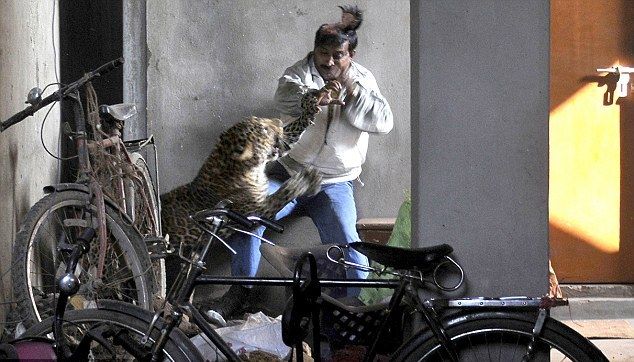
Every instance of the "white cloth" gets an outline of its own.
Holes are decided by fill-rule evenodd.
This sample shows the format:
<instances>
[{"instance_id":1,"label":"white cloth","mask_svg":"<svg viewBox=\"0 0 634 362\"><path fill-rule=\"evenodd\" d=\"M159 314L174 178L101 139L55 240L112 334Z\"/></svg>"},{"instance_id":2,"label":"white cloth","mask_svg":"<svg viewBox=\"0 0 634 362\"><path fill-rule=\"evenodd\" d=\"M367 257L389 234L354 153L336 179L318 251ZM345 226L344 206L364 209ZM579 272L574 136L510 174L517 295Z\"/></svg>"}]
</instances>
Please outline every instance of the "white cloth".
<instances>
[{"instance_id":1,"label":"white cloth","mask_svg":"<svg viewBox=\"0 0 634 362\"><path fill-rule=\"evenodd\" d=\"M361 174L361 166L365 161L368 144L368 132L384 134L390 132L393 127L393 116L387 100L381 95L376 80L370 71L353 61L348 71L348 77L353 81L353 90L346 89L340 93L340 99L344 99L349 91L354 95L348 98L346 106L333 105L332 120L328 123L328 107L321 107L321 111L316 117L315 124L308 128L293 147L287 156L279 160L291 174L306 166L313 166L322 173L323 183L330 183L354 180ZM286 69L279 81L274 100L281 117L285 124L298 117L301 113L300 102L302 96L311 89L321 89L325 84L314 65L312 54L308 56Z\"/></svg>"}]
</instances>

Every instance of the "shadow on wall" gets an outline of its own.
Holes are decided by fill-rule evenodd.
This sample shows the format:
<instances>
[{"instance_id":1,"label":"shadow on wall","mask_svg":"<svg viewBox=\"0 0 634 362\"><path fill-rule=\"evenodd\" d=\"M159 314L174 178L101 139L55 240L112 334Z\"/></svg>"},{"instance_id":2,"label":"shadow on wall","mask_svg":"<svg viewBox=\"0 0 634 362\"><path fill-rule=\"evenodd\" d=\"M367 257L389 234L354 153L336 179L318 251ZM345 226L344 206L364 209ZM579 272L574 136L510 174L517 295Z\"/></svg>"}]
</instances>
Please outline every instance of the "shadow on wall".
<instances>
[{"instance_id":1,"label":"shadow on wall","mask_svg":"<svg viewBox=\"0 0 634 362\"><path fill-rule=\"evenodd\" d=\"M10 139L7 172L10 176L10 180L3 180L3 184L11 191L2 194L12 194L12 200L5 200L8 207L7 210L11 208L11 214L3 216L5 230L10 230L6 236L9 238L0 243L1 247L0 266L0 303L4 303L14 300L11 292L12 288L10 271L12 250L15 235L19 228L22 220L25 216L29 208L29 187L16 188L21 183L18 171L19 149L18 144L14 141ZM0 304L0 321L5 321L5 317L9 315L10 309L8 304ZM0 329L0 335L2 334Z\"/></svg>"},{"instance_id":2,"label":"shadow on wall","mask_svg":"<svg viewBox=\"0 0 634 362\"><path fill-rule=\"evenodd\" d=\"M590 274L594 276L593 282L599 283L606 282L620 282L627 283L633 280L631 260L627 255L632 255L632 243L624 243L617 253L606 252L594 246L592 242L578 235L565 231L551 223L549 227L550 239L559 241L550 245L550 256L553 261L553 266L560 283L568 283L585 282L585 276ZM570 256L574 259L574 263L570 262L559 262L563 254Z\"/></svg>"},{"instance_id":3,"label":"shadow on wall","mask_svg":"<svg viewBox=\"0 0 634 362\"><path fill-rule=\"evenodd\" d=\"M29 208L29 188L21 188L19 192L13 192L13 218L12 216L14 234L18 231L23 218L24 218ZM12 179L10 184L14 185L14 186L21 182L19 179L17 163L18 161L19 153L17 144L11 143L9 147L9 165L12 175Z\"/></svg>"}]
</instances>

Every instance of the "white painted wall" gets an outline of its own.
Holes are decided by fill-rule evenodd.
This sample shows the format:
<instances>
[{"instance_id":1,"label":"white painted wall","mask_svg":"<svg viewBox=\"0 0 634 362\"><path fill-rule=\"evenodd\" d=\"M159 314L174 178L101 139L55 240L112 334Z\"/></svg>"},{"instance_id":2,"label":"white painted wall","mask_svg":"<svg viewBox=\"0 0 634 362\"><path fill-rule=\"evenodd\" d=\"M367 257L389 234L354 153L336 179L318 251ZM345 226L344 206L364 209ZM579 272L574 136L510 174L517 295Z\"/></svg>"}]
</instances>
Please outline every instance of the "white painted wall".
<instances>
[{"instance_id":1,"label":"white painted wall","mask_svg":"<svg viewBox=\"0 0 634 362\"><path fill-rule=\"evenodd\" d=\"M31 88L37 86L41 88L50 83L56 82L54 49L59 45L57 10L53 8L56 0L40 1L2 0L0 6L0 120L4 120L25 107L26 95ZM40 142L41 126L45 111L41 110L35 117L29 117L23 122L0 134L0 276L0 303L10 300L10 275L6 274L10 267L12 243L20 223L28 209L43 196L42 188L48 184L55 183L57 176L57 161L46 154ZM54 152L57 152L59 121L59 111L57 105L49 115L43 131L45 145ZM0 306L0 321L4 320L6 309ZM47 94L56 88L52 87L47 90Z\"/></svg>"}]
</instances>

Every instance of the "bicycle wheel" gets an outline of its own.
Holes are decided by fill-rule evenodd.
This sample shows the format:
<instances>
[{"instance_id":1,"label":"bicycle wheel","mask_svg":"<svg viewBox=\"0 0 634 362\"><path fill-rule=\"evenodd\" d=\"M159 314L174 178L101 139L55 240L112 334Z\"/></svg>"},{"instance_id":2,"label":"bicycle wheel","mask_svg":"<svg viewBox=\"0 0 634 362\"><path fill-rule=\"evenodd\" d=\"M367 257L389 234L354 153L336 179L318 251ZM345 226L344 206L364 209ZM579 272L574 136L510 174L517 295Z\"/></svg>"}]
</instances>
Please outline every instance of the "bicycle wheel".
<instances>
[{"instance_id":1,"label":"bicycle wheel","mask_svg":"<svg viewBox=\"0 0 634 362\"><path fill-rule=\"evenodd\" d=\"M134 221L135 224L143 235L160 235L160 217L158 203L156 196L155 190L146 161L141 154L135 152L130 154L131 161L135 168L137 175L131 179L132 197L130 198L131 204L126 206L130 215Z\"/></svg>"},{"instance_id":2,"label":"bicycle wheel","mask_svg":"<svg viewBox=\"0 0 634 362\"><path fill-rule=\"evenodd\" d=\"M30 209L16 237L12 261L12 271L13 285L19 315L26 327L47 317L52 315L56 304L56 279L65 272L66 262L57 249L60 243L74 243L84 228L91 224L90 217L96 215L96 211L88 213L85 206L89 204L89 194L72 190L53 193L44 197ZM139 234L133 227L122 220L118 211L106 206L107 244L102 278L98 279L96 273L99 256L99 242L97 238L92 241L90 251L84 255L78 264L77 273L81 283L80 291L71 298L68 305L69 309L92 308L97 299L115 299L135 304L148 309L151 303L153 276L150 272L151 265L147 250Z\"/></svg>"},{"instance_id":3,"label":"bicycle wheel","mask_svg":"<svg viewBox=\"0 0 634 362\"><path fill-rule=\"evenodd\" d=\"M140 178L131 182L134 191L131 200L132 205L129 205L128 211L133 217L134 223L144 236L157 236L161 235L159 205L154 186L146 161L137 151L129 155L131 160ZM155 276L156 286L156 292L163 298L166 292L166 282L165 261L163 257L159 259L152 259L152 265Z\"/></svg>"},{"instance_id":4,"label":"bicycle wheel","mask_svg":"<svg viewBox=\"0 0 634 362\"><path fill-rule=\"evenodd\" d=\"M465 314L444 324L448 335L455 345L459 361L522 361L527 351L528 346L532 339L532 332L536 318L535 314L520 313L507 311L485 312ZM542 334L535 346L536 352L531 361L607 361L604 355L588 340L570 328L556 320L547 318L544 325ZM394 353L394 361L451 361L450 356L437 341L430 331L424 330L415 335Z\"/></svg>"},{"instance_id":5,"label":"bicycle wheel","mask_svg":"<svg viewBox=\"0 0 634 362\"><path fill-rule=\"evenodd\" d=\"M66 343L73 351L87 331L93 328L104 327L113 332L118 332L117 336L133 343L138 346L143 345L140 341L149 328L149 324L141 318L110 310L89 309L85 310L68 311L65 315L62 327ZM203 360L193 343L178 329L173 329L163 350L164 354L164 360L173 361L199 361ZM107 340L115 349L109 348L96 341L91 342L89 360L119 361L134 360L133 356L122 346L116 343L113 336L108 336ZM34 337L39 336L52 338L52 317L42 322L37 324L25 332L25 336ZM159 337L163 319L159 319L149 338L150 343L155 341ZM104 333L105 336L114 333Z\"/></svg>"}]
</instances>

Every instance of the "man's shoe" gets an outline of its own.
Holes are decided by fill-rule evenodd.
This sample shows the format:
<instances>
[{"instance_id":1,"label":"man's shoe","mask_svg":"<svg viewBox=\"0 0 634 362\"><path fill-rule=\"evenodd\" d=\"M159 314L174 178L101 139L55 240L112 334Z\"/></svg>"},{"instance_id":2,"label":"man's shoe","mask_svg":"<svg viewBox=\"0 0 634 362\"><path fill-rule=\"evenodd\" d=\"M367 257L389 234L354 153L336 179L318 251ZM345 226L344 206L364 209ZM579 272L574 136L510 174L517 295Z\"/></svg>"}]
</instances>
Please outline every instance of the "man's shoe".
<instances>
[{"instance_id":1,"label":"man's shoe","mask_svg":"<svg viewBox=\"0 0 634 362\"><path fill-rule=\"evenodd\" d=\"M228 291L223 296L207 305L208 306L202 308L207 316L213 319L220 319L213 313L208 313L211 311L215 312L225 320L229 319L241 310L245 305L247 299L250 293L251 289L240 285L232 285Z\"/></svg>"}]
</instances>

